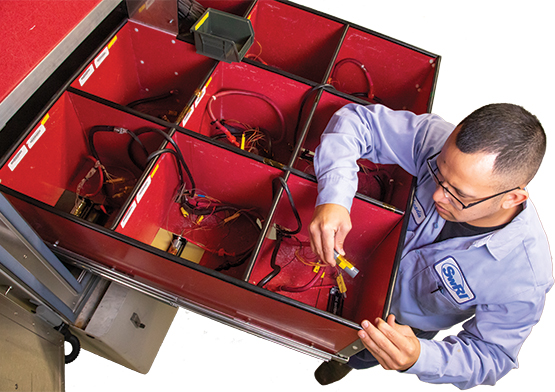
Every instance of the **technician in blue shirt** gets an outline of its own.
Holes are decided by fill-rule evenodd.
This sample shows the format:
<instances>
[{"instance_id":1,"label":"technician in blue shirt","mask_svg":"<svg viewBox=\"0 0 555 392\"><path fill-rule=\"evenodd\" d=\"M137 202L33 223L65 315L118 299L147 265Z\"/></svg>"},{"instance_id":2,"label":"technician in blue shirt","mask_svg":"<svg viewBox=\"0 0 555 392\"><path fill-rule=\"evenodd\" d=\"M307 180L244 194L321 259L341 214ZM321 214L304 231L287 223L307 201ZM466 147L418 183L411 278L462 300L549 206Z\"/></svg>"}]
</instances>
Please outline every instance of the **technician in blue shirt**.
<instances>
[{"instance_id":1,"label":"technician in blue shirt","mask_svg":"<svg viewBox=\"0 0 555 392\"><path fill-rule=\"evenodd\" d=\"M546 136L538 119L519 106L508 104L491 104L477 110L455 127L433 114L418 115L405 111L393 111L381 105L366 106L350 104L338 111L327 126L316 153L315 164L319 194L310 230L313 251L328 263L334 266L333 249L344 255L343 243L351 227L349 212L357 187L357 159L364 158L376 163L399 165L417 178L416 191L390 313L386 320L363 320L359 336L367 349L350 358L347 365L332 361L323 363L314 374L322 385L342 379L352 368L363 369L379 364L384 368L415 374L423 381L434 383L451 383L462 389L482 384L492 384L518 365L517 356L521 346L541 316L546 294L553 285L551 256L545 234L525 188L537 171L545 154ZM466 320L462 331L441 341L430 340L437 331L447 329Z\"/></svg>"}]
</instances>

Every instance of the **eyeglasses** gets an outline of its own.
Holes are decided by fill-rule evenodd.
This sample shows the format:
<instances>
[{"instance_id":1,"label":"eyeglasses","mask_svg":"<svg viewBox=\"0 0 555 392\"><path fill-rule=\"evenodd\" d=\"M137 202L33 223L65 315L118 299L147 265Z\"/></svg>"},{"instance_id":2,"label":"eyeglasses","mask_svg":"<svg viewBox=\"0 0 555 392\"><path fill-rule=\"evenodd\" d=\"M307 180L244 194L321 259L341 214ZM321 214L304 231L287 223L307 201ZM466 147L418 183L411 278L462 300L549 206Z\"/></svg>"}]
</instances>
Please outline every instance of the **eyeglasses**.
<instances>
[{"instance_id":1,"label":"eyeglasses","mask_svg":"<svg viewBox=\"0 0 555 392\"><path fill-rule=\"evenodd\" d=\"M452 205L460 210L464 210L488 200L504 194L522 188L516 187L496 194L482 199L478 201L467 204L465 204L460 200L447 188L442 184L446 181L441 181L436 174L436 172L440 173L437 166L437 162L435 162L435 170L432 166L432 161L439 155L441 151L429 157L426 161L428 169L435 181L437 185L441 187L444 193L445 197L449 200Z\"/></svg>"}]
</instances>

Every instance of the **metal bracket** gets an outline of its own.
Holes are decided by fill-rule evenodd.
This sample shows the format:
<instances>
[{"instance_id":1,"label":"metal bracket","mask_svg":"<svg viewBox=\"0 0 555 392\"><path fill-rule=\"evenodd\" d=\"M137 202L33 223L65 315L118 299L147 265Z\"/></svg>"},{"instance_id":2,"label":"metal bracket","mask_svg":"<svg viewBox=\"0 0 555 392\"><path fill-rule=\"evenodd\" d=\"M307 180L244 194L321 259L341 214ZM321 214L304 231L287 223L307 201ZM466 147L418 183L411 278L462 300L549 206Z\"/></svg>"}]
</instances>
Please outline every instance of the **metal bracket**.
<instances>
[{"instance_id":1,"label":"metal bracket","mask_svg":"<svg viewBox=\"0 0 555 392\"><path fill-rule=\"evenodd\" d=\"M141 323L140 319L137 313L134 312L130 319L136 328L144 329L146 327L145 324Z\"/></svg>"},{"instance_id":2,"label":"metal bracket","mask_svg":"<svg viewBox=\"0 0 555 392\"><path fill-rule=\"evenodd\" d=\"M357 339L357 340L339 352L338 351L338 356L345 358L347 361L349 357L350 357L365 349L364 345L360 339Z\"/></svg>"}]
</instances>

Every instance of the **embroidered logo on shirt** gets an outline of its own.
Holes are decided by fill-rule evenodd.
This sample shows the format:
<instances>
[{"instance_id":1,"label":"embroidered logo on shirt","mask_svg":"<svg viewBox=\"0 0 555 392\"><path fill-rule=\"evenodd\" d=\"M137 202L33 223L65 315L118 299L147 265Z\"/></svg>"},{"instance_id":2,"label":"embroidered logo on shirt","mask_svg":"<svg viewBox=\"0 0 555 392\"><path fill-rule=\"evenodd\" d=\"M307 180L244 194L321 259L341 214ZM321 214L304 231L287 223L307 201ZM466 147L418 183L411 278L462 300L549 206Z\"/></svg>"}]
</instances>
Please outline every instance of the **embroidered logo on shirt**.
<instances>
[{"instance_id":1,"label":"embroidered logo on shirt","mask_svg":"<svg viewBox=\"0 0 555 392\"><path fill-rule=\"evenodd\" d=\"M445 285L445 287L449 293L458 304L462 304L471 301L476 297L468 285L460 267L454 258L450 257L435 264L434 267L436 271Z\"/></svg>"},{"instance_id":2,"label":"embroidered logo on shirt","mask_svg":"<svg viewBox=\"0 0 555 392\"><path fill-rule=\"evenodd\" d=\"M411 214L417 224L419 225L425 220L426 216L422 207L422 206L416 197L414 197L412 209Z\"/></svg>"}]
</instances>

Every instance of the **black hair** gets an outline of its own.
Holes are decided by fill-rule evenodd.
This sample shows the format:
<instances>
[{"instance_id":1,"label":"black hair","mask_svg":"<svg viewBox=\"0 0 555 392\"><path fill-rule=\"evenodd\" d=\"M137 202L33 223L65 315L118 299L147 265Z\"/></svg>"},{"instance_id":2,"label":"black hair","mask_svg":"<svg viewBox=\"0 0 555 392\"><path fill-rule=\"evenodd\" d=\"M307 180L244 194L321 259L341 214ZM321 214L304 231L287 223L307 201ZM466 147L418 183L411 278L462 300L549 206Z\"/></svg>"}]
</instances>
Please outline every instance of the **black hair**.
<instances>
[{"instance_id":1,"label":"black hair","mask_svg":"<svg viewBox=\"0 0 555 392\"><path fill-rule=\"evenodd\" d=\"M469 154L478 153L496 154L493 172L506 185L519 186L528 184L534 176L539 168L546 150L546 135L540 122L536 117L518 105L501 103L487 105L478 109L465 118L459 125L460 129L456 139L456 145L461 152Z\"/></svg>"}]
</instances>

